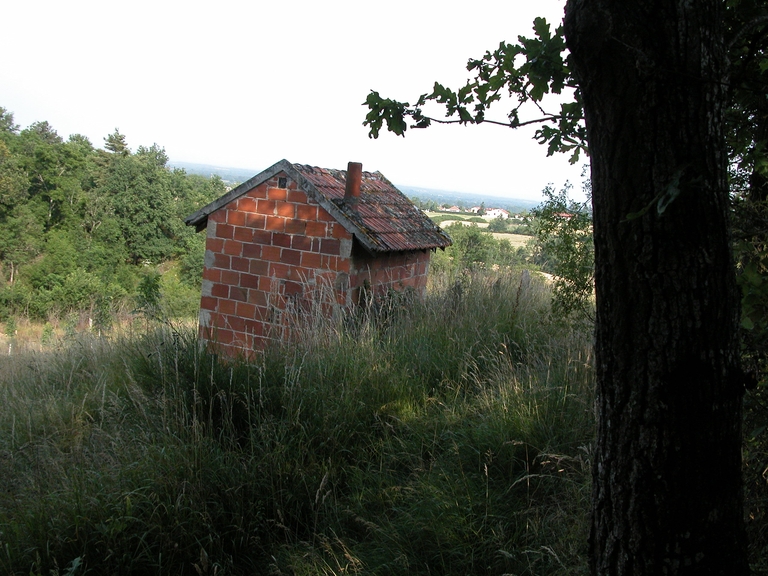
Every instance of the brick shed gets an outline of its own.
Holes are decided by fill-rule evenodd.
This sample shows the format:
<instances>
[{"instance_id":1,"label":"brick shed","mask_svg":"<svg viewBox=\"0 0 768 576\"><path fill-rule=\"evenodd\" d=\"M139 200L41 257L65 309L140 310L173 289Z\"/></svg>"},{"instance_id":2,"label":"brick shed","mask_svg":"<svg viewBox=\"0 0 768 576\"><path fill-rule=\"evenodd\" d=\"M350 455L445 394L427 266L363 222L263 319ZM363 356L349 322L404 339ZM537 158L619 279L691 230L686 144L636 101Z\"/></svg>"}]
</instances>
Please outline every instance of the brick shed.
<instances>
[{"instance_id":1,"label":"brick shed","mask_svg":"<svg viewBox=\"0 0 768 576\"><path fill-rule=\"evenodd\" d=\"M319 303L328 312L362 303L366 298L379 296L391 290L413 289L420 294L424 294L431 251L451 245L451 239L379 172L363 172L361 163L349 163L348 170L323 169L282 160L188 217L185 222L207 232L200 316L201 336L215 341L226 352L247 352L262 346L266 339L288 337L291 323L301 318L301 312Z\"/></svg>"}]
</instances>

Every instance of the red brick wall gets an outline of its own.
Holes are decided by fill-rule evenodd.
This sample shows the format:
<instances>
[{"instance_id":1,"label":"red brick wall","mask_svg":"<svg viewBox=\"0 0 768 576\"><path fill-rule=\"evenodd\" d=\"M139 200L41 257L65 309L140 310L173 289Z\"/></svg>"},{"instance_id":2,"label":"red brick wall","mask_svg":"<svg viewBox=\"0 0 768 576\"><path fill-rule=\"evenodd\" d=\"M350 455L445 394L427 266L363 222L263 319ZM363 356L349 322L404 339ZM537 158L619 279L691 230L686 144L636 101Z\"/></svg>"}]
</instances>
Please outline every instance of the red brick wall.
<instances>
[{"instance_id":1,"label":"red brick wall","mask_svg":"<svg viewBox=\"0 0 768 576\"><path fill-rule=\"evenodd\" d=\"M286 188L278 188L278 178L286 175L281 173L208 216L206 250L201 303L200 326L202 337L215 341L222 351L233 354L261 348L267 339L288 337L289 317L296 311L321 302L328 308L350 306L357 303L361 287L367 282L376 294L410 287L424 294L430 251L388 254L374 258L359 246L353 246L353 236L325 210L298 188L295 182L288 178Z\"/></svg>"},{"instance_id":2,"label":"red brick wall","mask_svg":"<svg viewBox=\"0 0 768 576\"><path fill-rule=\"evenodd\" d=\"M359 296L358 289L366 284L371 287L374 296L381 296L390 290L401 291L413 288L421 297L425 294L429 264L431 255L431 251L421 251L389 253L373 257L359 246L355 246L351 268L351 276L352 300L357 304Z\"/></svg>"}]
</instances>

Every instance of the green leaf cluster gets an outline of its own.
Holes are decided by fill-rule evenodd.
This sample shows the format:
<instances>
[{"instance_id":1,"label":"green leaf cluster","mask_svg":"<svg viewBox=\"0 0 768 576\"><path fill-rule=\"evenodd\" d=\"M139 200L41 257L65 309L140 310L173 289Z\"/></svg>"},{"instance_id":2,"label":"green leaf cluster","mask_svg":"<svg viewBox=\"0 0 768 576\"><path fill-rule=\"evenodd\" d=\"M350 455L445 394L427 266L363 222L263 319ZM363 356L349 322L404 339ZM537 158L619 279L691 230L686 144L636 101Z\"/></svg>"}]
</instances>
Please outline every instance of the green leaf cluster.
<instances>
[{"instance_id":1,"label":"green leaf cluster","mask_svg":"<svg viewBox=\"0 0 768 576\"><path fill-rule=\"evenodd\" d=\"M568 67L562 25L552 31L549 23L543 17L534 20L534 38L519 36L516 44L501 42L494 52L489 51L481 58L468 60L467 69L476 76L456 91L435 81L432 91L421 95L413 106L409 103L381 97L378 92L371 91L364 104L370 109L363 124L369 127L369 137L378 138L382 126L403 137L408 127L408 117L412 121L410 128L427 128L434 122L468 124L492 123L514 128L528 124L543 124L535 133L535 139L548 147L548 156L557 152L571 152L571 162L576 163L581 152L586 150L586 135L577 85ZM558 112L546 112L542 105L546 94L561 94L567 89L573 90L575 101L560 103ZM488 119L487 113L491 106L509 99L514 103L503 121ZM444 107L446 120L427 115L423 109L431 101ZM538 118L523 120L520 115L524 107L536 110Z\"/></svg>"},{"instance_id":2,"label":"green leaf cluster","mask_svg":"<svg viewBox=\"0 0 768 576\"><path fill-rule=\"evenodd\" d=\"M534 245L534 261L545 271L553 275L553 312L560 317L569 317L575 314L591 317L593 289L594 285L594 248L591 213L586 202L580 203L569 199L570 185L566 185L557 194L551 186L542 191L547 200L533 211Z\"/></svg>"},{"instance_id":3,"label":"green leaf cluster","mask_svg":"<svg viewBox=\"0 0 768 576\"><path fill-rule=\"evenodd\" d=\"M521 267L528 263L529 253L525 247L514 248L507 240L497 239L486 229L482 229L475 223L467 224L455 223L445 228L454 243L443 252L437 252L432 259L432 269L437 272L461 272L478 268L506 267L510 268Z\"/></svg>"},{"instance_id":4,"label":"green leaf cluster","mask_svg":"<svg viewBox=\"0 0 768 576\"><path fill-rule=\"evenodd\" d=\"M183 170L170 169L165 151L157 145L130 150L123 135L117 130L105 138L105 149L96 149L85 136L75 134L64 140L48 122L37 122L22 130L14 123L12 113L0 107L0 318L23 314L39 319L81 311L133 305L133 301L146 270L170 261L182 261L181 281L198 286L202 267L202 249L194 231L183 225L183 218L224 193L225 189L221 179L187 175Z\"/></svg>"}]
</instances>

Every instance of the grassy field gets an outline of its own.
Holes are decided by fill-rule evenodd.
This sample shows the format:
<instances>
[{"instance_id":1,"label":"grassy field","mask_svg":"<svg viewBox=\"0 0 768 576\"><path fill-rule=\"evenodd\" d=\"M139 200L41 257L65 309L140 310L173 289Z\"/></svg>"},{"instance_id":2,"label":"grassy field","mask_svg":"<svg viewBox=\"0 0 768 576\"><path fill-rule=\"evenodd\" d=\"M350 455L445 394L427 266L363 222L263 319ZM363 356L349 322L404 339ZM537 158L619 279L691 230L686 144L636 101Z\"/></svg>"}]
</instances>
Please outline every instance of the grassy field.
<instances>
[{"instance_id":1,"label":"grassy field","mask_svg":"<svg viewBox=\"0 0 768 576\"><path fill-rule=\"evenodd\" d=\"M527 235L498 232L491 233L494 238L507 241L515 248L526 246L532 239L532 237ZM459 222L467 225L476 224L479 229L488 228L488 223L471 223L464 220L448 220L440 223L440 226L445 229L452 224Z\"/></svg>"},{"instance_id":2,"label":"grassy field","mask_svg":"<svg viewBox=\"0 0 768 576\"><path fill-rule=\"evenodd\" d=\"M0 357L0 573L7 574L442 574L584 574L585 522L589 492L588 474L592 436L590 335L565 328L549 316L547 287L519 276L463 275L432 286L426 302L389 301L373 312L332 322L315 318L298 342L268 350L257 362L230 361L205 352L191 330L163 325L145 334L114 339L82 338L39 352Z\"/></svg>"},{"instance_id":3,"label":"grassy field","mask_svg":"<svg viewBox=\"0 0 768 576\"><path fill-rule=\"evenodd\" d=\"M527 245L532 239L532 237L527 235L518 234L502 233L492 233L494 238L508 241L514 248L523 247Z\"/></svg>"},{"instance_id":4,"label":"grassy field","mask_svg":"<svg viewBox=\"0 0 768 576\"><path fill-rule=\"evenodd\" d=\"M479 228L484 229L488 228L489 223L487 220L483 222L477 221L480 218L473 214L472 215L450 214L451 220L441 220L438 225L444 229L455 223L460 223L468 225L474 224ZM508 241L515 248L526 246L531 241L532 237L527 235L497 232L492 233L494 238ZM431 218L438 217L446 217L446 213L434 212L426 212L427 216Z\"/></svg>"},{"instance_id":5,"label":"grassy field","mask_svg":"<svg viewBox=\"0 0 768 576\"><path fill-rule=\"evenodd\" d=\"M464 272L458 277L434 278L425 302L391 299L368 311L333 321L312 315L296 341L273 347L251 363L209 354L190 326L153 324L108 339L88 335L57 337L41 349L0 357L0 574L14 575L138 574L221 575L561 575L586 574L586 541L593 434L591 334L551 317L548 286L534 276ZM764 573L768 538L764 470L766 460L764 398L748 397L744 461L748 525L754 573Z\"/></svg>"}]
</instances>

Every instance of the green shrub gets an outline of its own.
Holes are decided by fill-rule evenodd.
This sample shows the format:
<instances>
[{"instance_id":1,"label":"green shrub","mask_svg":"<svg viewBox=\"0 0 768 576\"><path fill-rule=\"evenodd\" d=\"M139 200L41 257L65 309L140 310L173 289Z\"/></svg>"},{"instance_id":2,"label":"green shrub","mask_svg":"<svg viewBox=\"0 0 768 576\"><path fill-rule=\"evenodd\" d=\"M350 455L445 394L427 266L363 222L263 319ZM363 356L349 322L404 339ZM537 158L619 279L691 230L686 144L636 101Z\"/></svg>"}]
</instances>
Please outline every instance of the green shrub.
<instances>
[{"instance_id":1,"label":"green shrub","mask_svg":"<svg viewBox=\"0 0 768 576\"><path fill-rule=\"evenodd\" d=\"M190 284L182 280L183 266L174 266L162 276L160 285L161 297L160 305L164 316L171 319L197 318L200 304L200 286Z\"/></svg>"},{"instance_id":2,"label":"green shrub","mask_svg":"<svg viewBox=\"0 0 768 576\"><path fill-rule=\"evenodd\" d=\"M443 251L437 252L432 260L432 269L438 272L447 273L456 273L462 270L467 270L477 267L518 267L526 264L528 259L528 252L524 249L515 249L508 241L494 238L492 234L474 224L468 226L460 223L454 223L446 229L454 243Z\"/></svg>"},{"instance_id":3,"label":"green shrub","mask_svg":"<svg viewBox=\"0 0 768 576\"><path fill-rule=\"evenodd\" d=\"M149 269L144 274L137 288L137 294L135 298L136 307L136 311L142 314L147 319L157 320L162 318L161 303L161 284L162 276L157 270Z\"/></svg>"},{"instance_id":4,"label":"green shrub","mask_svg":"<svg viewBox=\"0 0 768 576\"><path fill-rule=\"evenodd\" d=\"M594 246L591 215L588 210L587 203L580 203L569 199L569 184L556 194L549 186L542 192L547 199L540 207L533 211L535 243L534 261L554 276L553 285L553 312L561 318L572 317L575 313L583 317L592 318L592 300L594 285Z\"/></svg>"},{"instance_id":5,"label":"green shrub","mask_svg":"<svg viewBox=\"0 0 768 576\"><path fill-rule=\"evenodd\" d=\"M180 259L180 267L179 272L181 281L190 286L199 289L201 285L203 269L206 238L205 234L200 233L189 237L186 241L186 251Z\"/></svg>"},{"instance_id":6,"label":"green shrub","mask_svg":"<svg viewBox=\"0 0 768 576\"><path fill-rule=\"evenodd\" d=\"M4 325L4 334L10 338L15 337L17 330L17 325L14 317L10 317L5 320Z\"/></svg>"},{"instance_id":7,"label":"green shrub","mask_svg":"<svg viewBox=\"0 0 768 576\"><path fill-rule=\"evenodd\" d=\"M498 216L490 221L488 227L489 232L503 233L508 232L510 220L506 219L505 220L502 216Z\"/></svg>"}]
</instances>

